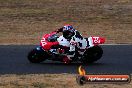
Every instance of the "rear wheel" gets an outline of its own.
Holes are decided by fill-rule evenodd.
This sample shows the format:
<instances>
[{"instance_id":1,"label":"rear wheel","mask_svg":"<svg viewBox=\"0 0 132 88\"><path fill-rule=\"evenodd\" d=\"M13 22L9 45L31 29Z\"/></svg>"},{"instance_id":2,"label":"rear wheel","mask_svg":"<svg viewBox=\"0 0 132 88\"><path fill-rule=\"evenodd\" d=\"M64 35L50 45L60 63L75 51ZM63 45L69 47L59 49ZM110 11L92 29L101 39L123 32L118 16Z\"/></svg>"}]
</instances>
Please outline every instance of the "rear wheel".
<instances>
[{"instance_id":1,"label":"rear wheel","mask_svg":"<svg viewBox=\"0 0 132 88\"><path fill-rule=\"evenodd\" d=\"M103 51L101 47L99 46L95 46L91 48L90 48L85 51L84 56L82 60L83 63L87 64L88 63L92 63L98 60L102 57Z\"/></svg>"},{"instance_id":2,"label":"rear wheel","mask_svg":"<svg viewBox=\"0 0 132 88\"><path fill-rule=\"evenodd\" d=\"M47 52L46 52L42 50L33 49L33 50L28 53L28 60L33 63L39 63L47 59L45 58L48 58L48 56Z\"/></svg>"}]
</instances>

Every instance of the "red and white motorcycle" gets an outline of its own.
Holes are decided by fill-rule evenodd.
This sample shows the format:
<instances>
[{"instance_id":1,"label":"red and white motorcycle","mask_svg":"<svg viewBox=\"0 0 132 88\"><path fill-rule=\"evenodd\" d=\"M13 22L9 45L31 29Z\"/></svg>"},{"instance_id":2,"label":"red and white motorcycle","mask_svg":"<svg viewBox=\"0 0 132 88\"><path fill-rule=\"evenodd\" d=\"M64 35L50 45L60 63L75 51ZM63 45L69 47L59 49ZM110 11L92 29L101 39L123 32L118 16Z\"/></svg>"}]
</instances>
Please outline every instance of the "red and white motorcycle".
<instances>
[{"instance_id":1,"label":"red and white motorcycle","mask_svg":"<svg viewBox=\"0 0 132 88\"><path fill-rule=\"evenodd\" d=\"M68 62L64 62L63 58L66 57L67 53L67 52L69 48L66 47L67 44L68 46L68 42L66 42L60 41L60 37L61 38L58 34L57 36L57 32L53 32L48 34L43 35L42 40L41 38L40 44L39 46L32 50L28 53L28 60L33 63L38 63L42 62L46 60L58 61L66 63L70 63ZM98 60L102 57L103 51L101 47L99 45L104 43L105 42L105 38L90 36L92 37L86 38L84 38L87 43L87 45L84 51L84 54L80 57L82 58L78 58L79 56L78 48L75 49L75 53L74 57L73 57L71 62L80 62L85 64L92 63Z\"/></svg>"}]
</instances>

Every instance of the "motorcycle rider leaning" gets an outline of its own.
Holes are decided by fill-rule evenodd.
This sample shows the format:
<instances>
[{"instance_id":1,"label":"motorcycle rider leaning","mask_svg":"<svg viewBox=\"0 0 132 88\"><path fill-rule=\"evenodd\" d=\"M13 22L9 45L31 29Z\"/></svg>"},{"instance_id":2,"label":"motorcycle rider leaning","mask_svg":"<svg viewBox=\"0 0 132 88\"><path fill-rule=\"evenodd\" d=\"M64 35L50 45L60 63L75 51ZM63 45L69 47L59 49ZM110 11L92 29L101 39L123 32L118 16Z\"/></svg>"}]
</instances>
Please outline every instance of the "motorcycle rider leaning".
<instances>
[{"instance_id":1,"label":"motorcycle rider leaning","mask_svg":"<svg viewBox=\"0 0 132 88\"><path fill-rule=\"evenodd\" d=\"M63 58L63 61L66 63L71 61L75 54L75 51L76 47L77 47L79 51L78 51L80 55L81 56L77 58L81 58L81 57L84 53L84 51L87 46L87 42L78 31L74 29L72 25L68 24L66 25L65 25L61 28L60 28L56 31L57 33L62 32L63 35L58 38L58 41L65 42L68 44L63 46L65 46L69 47L69 51L67 52L67 56ZM62 45L64 44L59 44Z\"/></svg>"}]
</instances>

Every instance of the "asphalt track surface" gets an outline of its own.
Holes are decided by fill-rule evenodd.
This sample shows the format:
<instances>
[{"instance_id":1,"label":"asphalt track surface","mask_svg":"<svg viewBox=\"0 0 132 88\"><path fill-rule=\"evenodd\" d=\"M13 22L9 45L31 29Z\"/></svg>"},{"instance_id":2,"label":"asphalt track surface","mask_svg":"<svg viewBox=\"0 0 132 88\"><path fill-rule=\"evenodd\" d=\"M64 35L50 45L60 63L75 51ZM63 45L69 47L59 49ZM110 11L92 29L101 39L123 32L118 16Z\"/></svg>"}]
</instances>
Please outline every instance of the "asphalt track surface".
<instances>
[{"instance_id":1,"label":"asphalt track surface","mask_svg":"<svg viewBox=\"0 0 132 88\"><path fill-rule=\"evenodd\" d=\"M52 62L47 61L42 63L36 64L30 63L27 59L27 55L30 50L36 47L37 46L29 45L0 45L0 74L39 74L43 73L52 74L67 73L76 74L77 72L77 70L80 64L76 63L71 63L73 64L67 65L62 63L56 62ZM94 73L96 74L101 73L106 74L104 73L124 74L128 74L132 73L132 45L104 45L102 47L104 51L103 57L98 61L96 63L85 65L83 66L87 73Z\"/></svg>"}]
</instances>

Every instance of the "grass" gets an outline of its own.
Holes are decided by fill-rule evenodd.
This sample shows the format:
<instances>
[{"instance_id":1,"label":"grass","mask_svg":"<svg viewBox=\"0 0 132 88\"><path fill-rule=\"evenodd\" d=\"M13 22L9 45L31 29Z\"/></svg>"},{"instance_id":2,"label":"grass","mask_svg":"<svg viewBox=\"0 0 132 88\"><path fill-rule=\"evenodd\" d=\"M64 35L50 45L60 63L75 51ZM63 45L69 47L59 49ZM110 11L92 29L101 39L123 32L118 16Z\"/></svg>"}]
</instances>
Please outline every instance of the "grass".
<instances>
[{"instance_id":1,"label":"grass","mask_svg":"<svg viewBox=\"0 0 132 88\"><path fill-rule=\"evenodd\" d=\"M0 88L72 88L70 87L75 88L94 88L92 87L97 88L112 88L110 87L117 88L131 88L132 86L132 81L131 83L117 84L93 84L95 85L91 84L86 84L82 86L78 85L76 81L76 75L78 74L32 74L24 75L20 75L10 74L12 75L7 74L5 75L0 75Z\"/></svg>"},{"instance_id":2,"label":"grass","mask_svg":"<svg viewBox=\"0 0 132 88\"><path fill-rule=\"evenodd\" d=\"M38 44L42 35L63 26L66 22L71 24L84 35L85 33L85 37L91 36L92 35L105 37L107 39L106 43L127 43L132 44L132 14L131 10L132 5L132 1L130 0L108 0L110 1L102 0L93 0L95 1L87 0L81 0L83 1L77 0L70 1L60 0L20 0L0 0L0 44Z\"/></svg>"}]
</instances>

